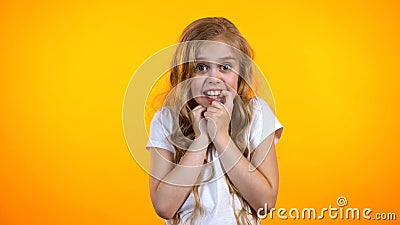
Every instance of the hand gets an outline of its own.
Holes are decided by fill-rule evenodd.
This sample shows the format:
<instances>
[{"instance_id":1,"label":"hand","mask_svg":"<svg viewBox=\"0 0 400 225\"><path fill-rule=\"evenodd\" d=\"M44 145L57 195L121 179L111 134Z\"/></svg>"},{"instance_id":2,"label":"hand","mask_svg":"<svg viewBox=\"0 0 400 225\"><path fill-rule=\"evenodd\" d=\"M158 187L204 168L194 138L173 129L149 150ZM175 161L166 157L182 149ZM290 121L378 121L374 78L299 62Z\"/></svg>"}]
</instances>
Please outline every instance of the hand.
<instances>
[{"instance_id":1,"label":"hand","mask_svg":"<svg viewBox=\"0 0 400 225\"><path fill-rule=\"evenodd\" d=\"M207 126L205 118L203 116L203 112L207 111L205 110L207 109L203 106L201 105L197 105L190 113L190 116L193 127L193 128L195 135L196 138L200 138L203 134L204 137L204 135L208 137L207 130Z\"/></svg>"},{"instance_id":2,"label":"hand","mask_svg":"<svg viewBox=\"0 0 400 225\"><path fill-rule=\"evenodd\" d=\"M213 141L217 136L225 135L229 136L229 127L231 119L231 115L233 110L233 106L234 92L223 90L221 93L222 96L225 97L225 104L218 101L213 101L211 105L207 109L204 115L207 121L207 128L208 134Z\"/></svg>"}]
</instances>

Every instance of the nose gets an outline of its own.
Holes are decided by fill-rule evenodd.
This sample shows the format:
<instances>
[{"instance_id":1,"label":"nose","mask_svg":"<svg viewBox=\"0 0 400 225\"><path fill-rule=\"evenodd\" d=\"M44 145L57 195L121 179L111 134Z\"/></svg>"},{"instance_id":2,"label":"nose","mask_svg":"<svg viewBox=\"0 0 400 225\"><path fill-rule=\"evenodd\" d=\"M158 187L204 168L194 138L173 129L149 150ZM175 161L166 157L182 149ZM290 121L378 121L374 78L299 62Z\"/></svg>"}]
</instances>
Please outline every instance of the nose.
<instances>
[{"instance_id":1,"label":"nose","mask_svg":"<svg viewBox=\"0 0 400 225\"><path fill-rule=\"evenodd\" d=\"M212 85L217 85L223 83L223 81L217 78L213 77L208 77L206 81L207 84Z\"/></svg>"},{"instance_id":2,"label":"nose","mask_svg":"<svg viewBox=\"0 0 400 225\"><path fill-rule=\"evenodd\" d=\"M217 68L214 68L209 71L210 73L207 79L207 81L208 83L219 84L223 82L222 80L222 76L220 72Z\"/></svg>"}]
</instances>

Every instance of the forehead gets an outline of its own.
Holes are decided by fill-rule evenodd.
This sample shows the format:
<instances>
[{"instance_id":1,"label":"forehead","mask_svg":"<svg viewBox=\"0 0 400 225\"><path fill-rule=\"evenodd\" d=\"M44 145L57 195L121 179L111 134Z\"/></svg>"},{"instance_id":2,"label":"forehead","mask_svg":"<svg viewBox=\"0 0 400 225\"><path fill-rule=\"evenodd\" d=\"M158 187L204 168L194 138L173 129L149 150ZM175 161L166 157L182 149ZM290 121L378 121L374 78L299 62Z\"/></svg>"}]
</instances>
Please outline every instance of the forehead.
<instances>
[{"instance_id":1,"label":"forehead","mask_svg":"<svg viewBox=\"0 0 400 225\"><path fill-rule=\"evenodd\" d=\"M235 55L235 51L234 47L231 46L223 43L209 41L211 42L206 42L201 44L198 48L196 52L196 59L199 60L204 60L212 62L219 62L222 60L234 60L236 59Z\"/></svg>"}]
</instances>

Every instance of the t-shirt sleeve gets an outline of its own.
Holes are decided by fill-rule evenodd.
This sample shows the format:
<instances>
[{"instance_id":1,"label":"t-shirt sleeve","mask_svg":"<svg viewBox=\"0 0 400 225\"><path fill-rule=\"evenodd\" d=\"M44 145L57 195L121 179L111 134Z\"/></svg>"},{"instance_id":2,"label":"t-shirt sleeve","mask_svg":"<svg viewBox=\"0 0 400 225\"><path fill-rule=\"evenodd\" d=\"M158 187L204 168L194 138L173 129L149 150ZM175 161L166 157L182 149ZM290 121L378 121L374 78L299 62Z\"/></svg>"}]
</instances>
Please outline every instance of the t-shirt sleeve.
<instances>
[{"instance_id":1,"label":"t-shirt sleeve","mask_svg":"<svg viewBox=\"0 0 400 225\"><path fill-rule=\"evenodd\" d=\"M171 117L170 119L171 114L169 111L164 108L158 110L153 117L152 121L150 125L150 130L149 139L145 148L149 150L150 146L151 147L161 148L169 151L175 154L175 150L169 139L170 136L172 131L172 124Z\"/></svg>"},{"instance_id":2,"label":"t-shirt sleeve","mask_svg":"<svg viewBox=\"0 0 400 225\"><path fill-rule=\"evenodd\" d=\"M249 148L250 152L254 150L265 138L274 132L277 132L274 140L275 145L279 140L283 130L283 126L277 118L274 113L266 102L262 98L254 97L251 102L253 105L253 115L251 121L249 139Z\"/></svg>"}]
</instances>

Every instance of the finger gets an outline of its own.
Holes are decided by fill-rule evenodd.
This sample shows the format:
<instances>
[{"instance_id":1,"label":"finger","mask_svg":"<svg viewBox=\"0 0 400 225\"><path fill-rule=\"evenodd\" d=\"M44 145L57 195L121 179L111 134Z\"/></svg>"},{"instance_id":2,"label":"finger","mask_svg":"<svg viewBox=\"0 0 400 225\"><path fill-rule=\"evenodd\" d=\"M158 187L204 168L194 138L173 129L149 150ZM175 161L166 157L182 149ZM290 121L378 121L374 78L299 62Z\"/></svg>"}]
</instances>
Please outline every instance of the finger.
<instances>
[{"instance_id":1,"label":"finger","mask_svg":"<svg viewBox=\"0 0 400 225\"><path fill-rule=\"evenodd\" d=\"M203 112L207 111L205 110L207 109L203 106L199 106L201 107L197 107L191 111L190 116L191 118L197 120L195 119L203 118Z\"/></svg>"},{"instance_id":2,"label":"finger","mask_svg":"<svg viewBox=\"0 0 400 225\"><path fill-rule=\"evenodd\" d=\"M205 111L206 109L204 106L200 105L198 106L196 106L192 111L193 114L199 114Z\"/></svg>"},{"instance_id":3,"label":"finger","mask_svg":"<svg viewBox=\"0 0 400 225\"><path fill-rule=\"evenodd\" d=\"M208 109L205 111L210 112L214 112L215 113L221 110L221 106L214 106L212 105L206 108Z\"/></svg>"},{"instance_id":4,"label":"finger","mask_svg":"<svg viewBox=\"0 0 400 225\"><path fill-rule=\"evenodd\" d=\"M221 95L224 96L225 96L226 102L225 100L225 104L227 103L229 104L233 103L234 95L235 97L235 92L224 90L222 90Z\"/></svg>"},{"instance_id":5,"label":"finger","mask_svg":"<svg viewBox=\"0 0 400 225\"><path fill-rule=\"evenodd\" d=\"M217 109L219 111L225 111L230 112L228 105L229 107L231 104L224 103L226 104L224 104L220 102L215 101L211 103L213 104L209 107L208 108L212 107Z\"/></svg>"},{"instance_id":6,"label":"finger","mask_svg":"<svg viewBox=\"0 0 400 225\"><path fill-rule=\"evenodd\" d=\"M192 111L194 111L198 110L205 107L203 105L199 105L192 109Z\"/></svg>"},{"instance_id":7,"label":"finger","mask_svg":"<svg viewBox=\"0 0 400 225\"><path fill-rule=\"evenodd\" d=\"M215 108L220 110L225 108L225 106L223 105L224 104L218 101L214 101L210 104L212 105L206 109L208 110L208 108Z\"/></svg>"},{"instance_id":8,"label":"finger","mask_svg":"<svg viewBox=\"0 0 400 225\"><path fill-rule=\"evenodd\" d=\"M204 111L204 117L207 119L212 119L214 114L214 113L206 111L205 113Z\"/></svg>"}]
</instances>

